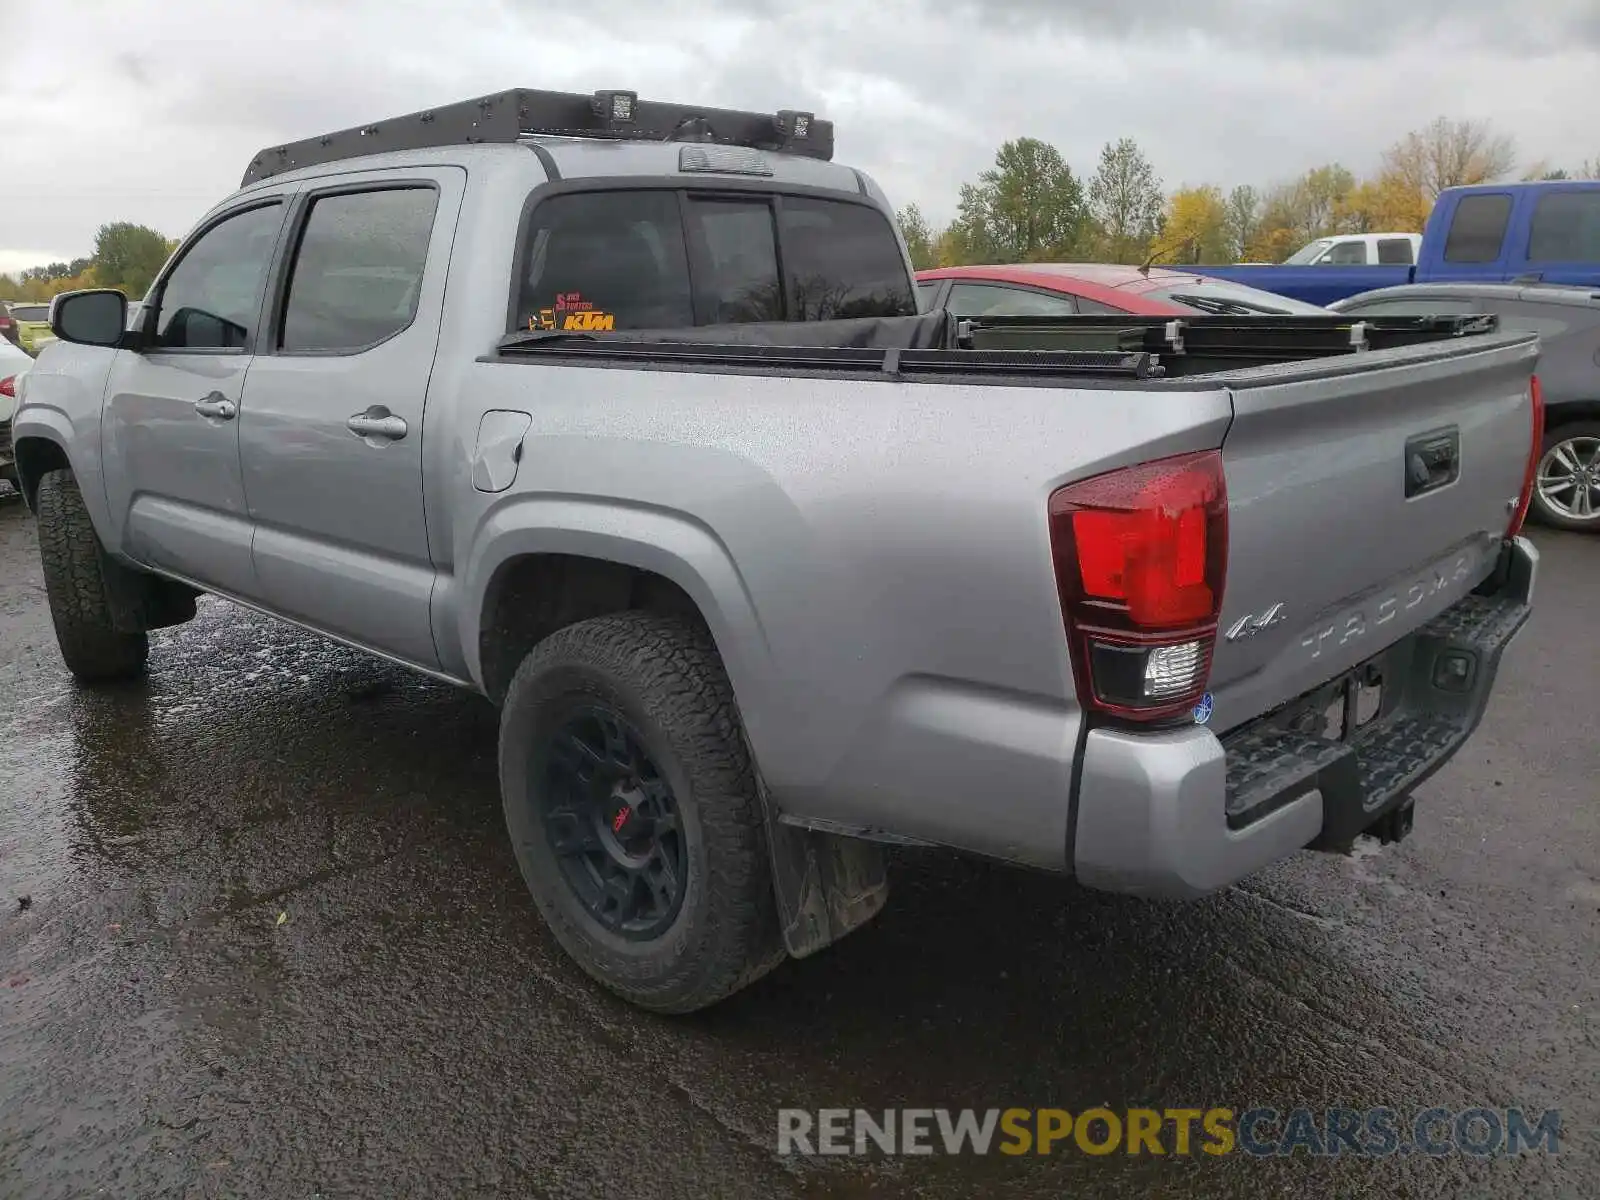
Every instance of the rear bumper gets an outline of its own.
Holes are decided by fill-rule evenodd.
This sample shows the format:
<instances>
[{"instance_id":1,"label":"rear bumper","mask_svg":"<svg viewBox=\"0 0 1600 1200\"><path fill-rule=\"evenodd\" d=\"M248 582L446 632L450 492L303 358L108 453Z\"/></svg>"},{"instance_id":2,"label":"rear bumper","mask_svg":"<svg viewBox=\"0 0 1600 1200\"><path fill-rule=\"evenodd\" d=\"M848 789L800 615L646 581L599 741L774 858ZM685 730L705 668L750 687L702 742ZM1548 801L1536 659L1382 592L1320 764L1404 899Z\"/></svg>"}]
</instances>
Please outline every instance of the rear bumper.
<instances>
[{"instance_id":1,"label":"rear bumper","mask_svg":"<svg viewBox=\"0 0 1600 1200\"><path fill-rule=\"evenodd\" d=\"M1087 735L1073 844L1073 871L1086 886L1133 894L1187 898L1205 895L1302 848L1340 849L1396 811L1419 784L1452 757L1472 734L1487 707L1501 656L1530 615L1539 553L1524 537L1508 543L1492 580L1417 631L1342 677L1219 738L1201 726L1154 735L1098 728ZM1376 715L1339 741L1322 733L1322 715L1351 681L1383 678L1383 703Z\"/></svg>"}]
</instances>

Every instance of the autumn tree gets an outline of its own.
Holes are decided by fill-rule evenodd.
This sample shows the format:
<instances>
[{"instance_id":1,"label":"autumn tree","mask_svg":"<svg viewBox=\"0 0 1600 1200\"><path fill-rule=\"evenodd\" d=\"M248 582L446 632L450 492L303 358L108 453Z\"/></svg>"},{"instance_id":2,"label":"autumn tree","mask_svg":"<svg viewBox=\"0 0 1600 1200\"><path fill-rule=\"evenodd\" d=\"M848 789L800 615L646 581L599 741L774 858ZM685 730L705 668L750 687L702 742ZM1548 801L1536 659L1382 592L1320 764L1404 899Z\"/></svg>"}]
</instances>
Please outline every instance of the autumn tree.
<instances>
[{"instance_id":1,"label":"autumn tree","mask_svg":"<svg viewBox=\"0 0 1600 1200\"><path fill-rule=\"evenodd\" d=\"M95 270L102 286L118 288L133 298L142 298L169 256L169 243L160 233L147 227L127 222L118 222L101 226L96 235L94 259Z\"/></svg>"},{"instance_id":2,"label":"autumn tree","mask_svg":"<svg viewBox=\"0 0 1600 1200\"><path fill-rule=\"evenodd\" d=\"M1150 254L1156 262L1193 264L1222 262L1231 256L1227 204L1219 187L1206 186L1177 189L1167 201L1164 225L1160 235L1152 240Z\"/></svg>"},{"instance_id":3,"label":"autumn tree","mask_svg":"<svg viewBox=\"0 0 1600 1200\"><path fill-rule=\"evenodd\" d=\"M1269 263L1281 263L1305 243L1291 228L1270 225L1263 219L1246 250L1245 258L1252 262Z\"/></svg>"},{"instance_id":4,"label":"autumn tree","mask_svg":"<svg viewBox=\"0 0 1600 1200\"><path fill-rule=\"evenodd\" d=\"M1440 116L1423 129L1408 133L1385 152L1383 158L1384 171L1404 181L1407 187L1416 188L1429 208L1444 188L1499 180L1510 171L1515 159L1515 145L1510 137L1495 132L1487 122L1467 119L1456 121Z\"/></svg>"},{"instance_id":5,"label":"autumn tree","mask_svg":"<svg viewBox=\"0 0 1600 1200\"><path fill-rule=\"evenodd\" d=\"M1259 221L1246 255L1254 260L1276 262L1312 240L1339 231L1348 200L1356 186L1354 174L1340 164L1334 163L1311 169L1298 179L1279 185L1268 192L1262 203Z\"/></svg>"},{"instance_id":6,"label":"autumn tree","mask_svg":"<svg viewBox=\"0 0 1600 1200\"><path fill-rule=\"evenodd\" d=\"M1098 232L1100 256L1111 262L1142 262L1148 252L1145 248L1158 229L1163 207L1161 183L1152 166L1133 139L1123 138L1102 148L1099 165L1088 187L1088 210Z\"/></svg>"},{"instance_id":7,"label":"autumn tree","mask_svg":"<svg viewBox=\"0 0 1600 1200\"><path fill-rule=\"evenodd\" d=\"M1335 212L1335 222L1339 232L1369 233L1392 232L1422 232L1430 206L1420 190L1405 178L1391 171L1385 171L1376 178L1359 183L1342 199Z\"/></svg>"},{"instance_id":8,"label":"autumn tree","mask_svg":"<svg viewBox=\"0 0 1600 1200\"><path fill-rule=\"evenodd\" d=\"M933 234L919 207L914 202L906 206L896 214L896 220L906 244L914 269L920 271L935 266L937 261Z\"/></svg>"},{"instance_id":9,"label":"autumn tree","mask_svg":"<svg viewBox=\"0 0 1600 1200\"><path fill-rule=\"evenodd\" d=\"M1227 241L1227 257L1234 261L1244 259L1254 239L1259 221L1260 198L1255 188L1248 185L1238 185L1231 190L1225 203L1225 234Z\"/></svg>"}]
</instances>

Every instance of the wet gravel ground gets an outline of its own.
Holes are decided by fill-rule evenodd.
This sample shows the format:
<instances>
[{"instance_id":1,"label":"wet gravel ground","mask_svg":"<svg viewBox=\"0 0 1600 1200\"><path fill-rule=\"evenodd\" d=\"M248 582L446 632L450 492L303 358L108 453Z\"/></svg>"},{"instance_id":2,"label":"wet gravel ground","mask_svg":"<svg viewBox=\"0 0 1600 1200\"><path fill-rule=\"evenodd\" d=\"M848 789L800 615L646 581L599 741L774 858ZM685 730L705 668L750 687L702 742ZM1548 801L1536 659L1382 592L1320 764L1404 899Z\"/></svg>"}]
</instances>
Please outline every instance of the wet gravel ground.
<instances>
[{"instance_id":1,"label":"wet gravel ground","mask_svg":"<svg viewBox=\"0 0 1600 1200\"><path fill-rule=\"evenodd\" d=\"M723 1006L685 1020L643 1016L594 989L542 930L502 835L490 706L214 600L193 624L157 636L148 683L98 694L72 687L55 653L30 516L12 495L0 499L0 1196L158 1196L1192 1196L1600 1195L1600 749L1596 742L1600 542L1543 532L1540 609L1504 665L1493 711L1468 749L1421 791L1416 834L1402 846L1346 858L1305 854L1213 899L1186 906L1127 901L987 864L927 856L896 861L892 904L880 920L820 957L787 966ZM777 1108L1090 1106L1559 1107L1564 1132L1559 1156L1353 1159L1103 1156L782 1159L774 1152Z\"/></svg>"}]
</instances>

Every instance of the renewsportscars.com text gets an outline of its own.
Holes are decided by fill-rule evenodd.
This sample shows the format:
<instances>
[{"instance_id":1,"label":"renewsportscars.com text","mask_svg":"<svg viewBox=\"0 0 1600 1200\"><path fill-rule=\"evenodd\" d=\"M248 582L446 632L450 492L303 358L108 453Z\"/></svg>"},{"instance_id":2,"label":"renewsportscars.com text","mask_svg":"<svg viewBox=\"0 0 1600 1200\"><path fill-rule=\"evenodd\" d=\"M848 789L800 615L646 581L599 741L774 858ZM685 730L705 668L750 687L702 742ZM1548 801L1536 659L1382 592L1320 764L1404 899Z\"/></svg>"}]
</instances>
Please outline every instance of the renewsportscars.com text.
<instances>
[{"instance_id":1,"label":"renewsportscars.com text","mask_svg":"<svg viewBox=\"0 0 1600 1200\"><path fill-rule=\"evenodd\" d=\"M1172 1156L1245 1154L1256 1156L1322 1156L1461 1155L1488 1157L1538 1150L1559 1154L1560 1114L1558 1110L1428 1108L1407 1114L1388 1108L1357 1109L1187 1108L1114 1110L1098 1106L1075 1112L1058 1108L960 1109L779 1109L776 1147L782 1155L1054 1154L1065 1153Z\"/></svg>"}]
</instances>

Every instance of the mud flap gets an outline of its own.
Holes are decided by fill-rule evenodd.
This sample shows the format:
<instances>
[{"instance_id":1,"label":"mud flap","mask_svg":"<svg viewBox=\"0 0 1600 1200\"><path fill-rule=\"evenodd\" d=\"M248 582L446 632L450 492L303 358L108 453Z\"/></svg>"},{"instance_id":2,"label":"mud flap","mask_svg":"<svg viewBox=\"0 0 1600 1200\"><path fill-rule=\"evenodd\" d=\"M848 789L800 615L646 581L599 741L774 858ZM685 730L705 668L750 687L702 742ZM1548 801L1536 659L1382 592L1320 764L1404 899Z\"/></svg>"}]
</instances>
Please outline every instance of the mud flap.
<instances>
[{"instance_id":1,"label":"mud flap","mask_svg":"<svg viewBox=\"0 0 1600 1200\"><path fill-rule=\"evenodd\" d=\"M164 628L184 623L196 615L196 599L199 593L189 586L134 570L113 559L101 549L100 556L101 574L114 628L119 632L132 633Z\"/></svg>"},{"instance_id":2,"label":"mud flap","mask_svg":"<svg viewBox=\"0 0 1600 1200\"><path fill-rule=\"evenodd\" d=\"M887 900L888 885L882 846L865 840L781 824L764 784L759 787L772 863L773 881L786 950L794 958L806 958L840 939L876 916Z\"/></svg>"}]
</instances>

